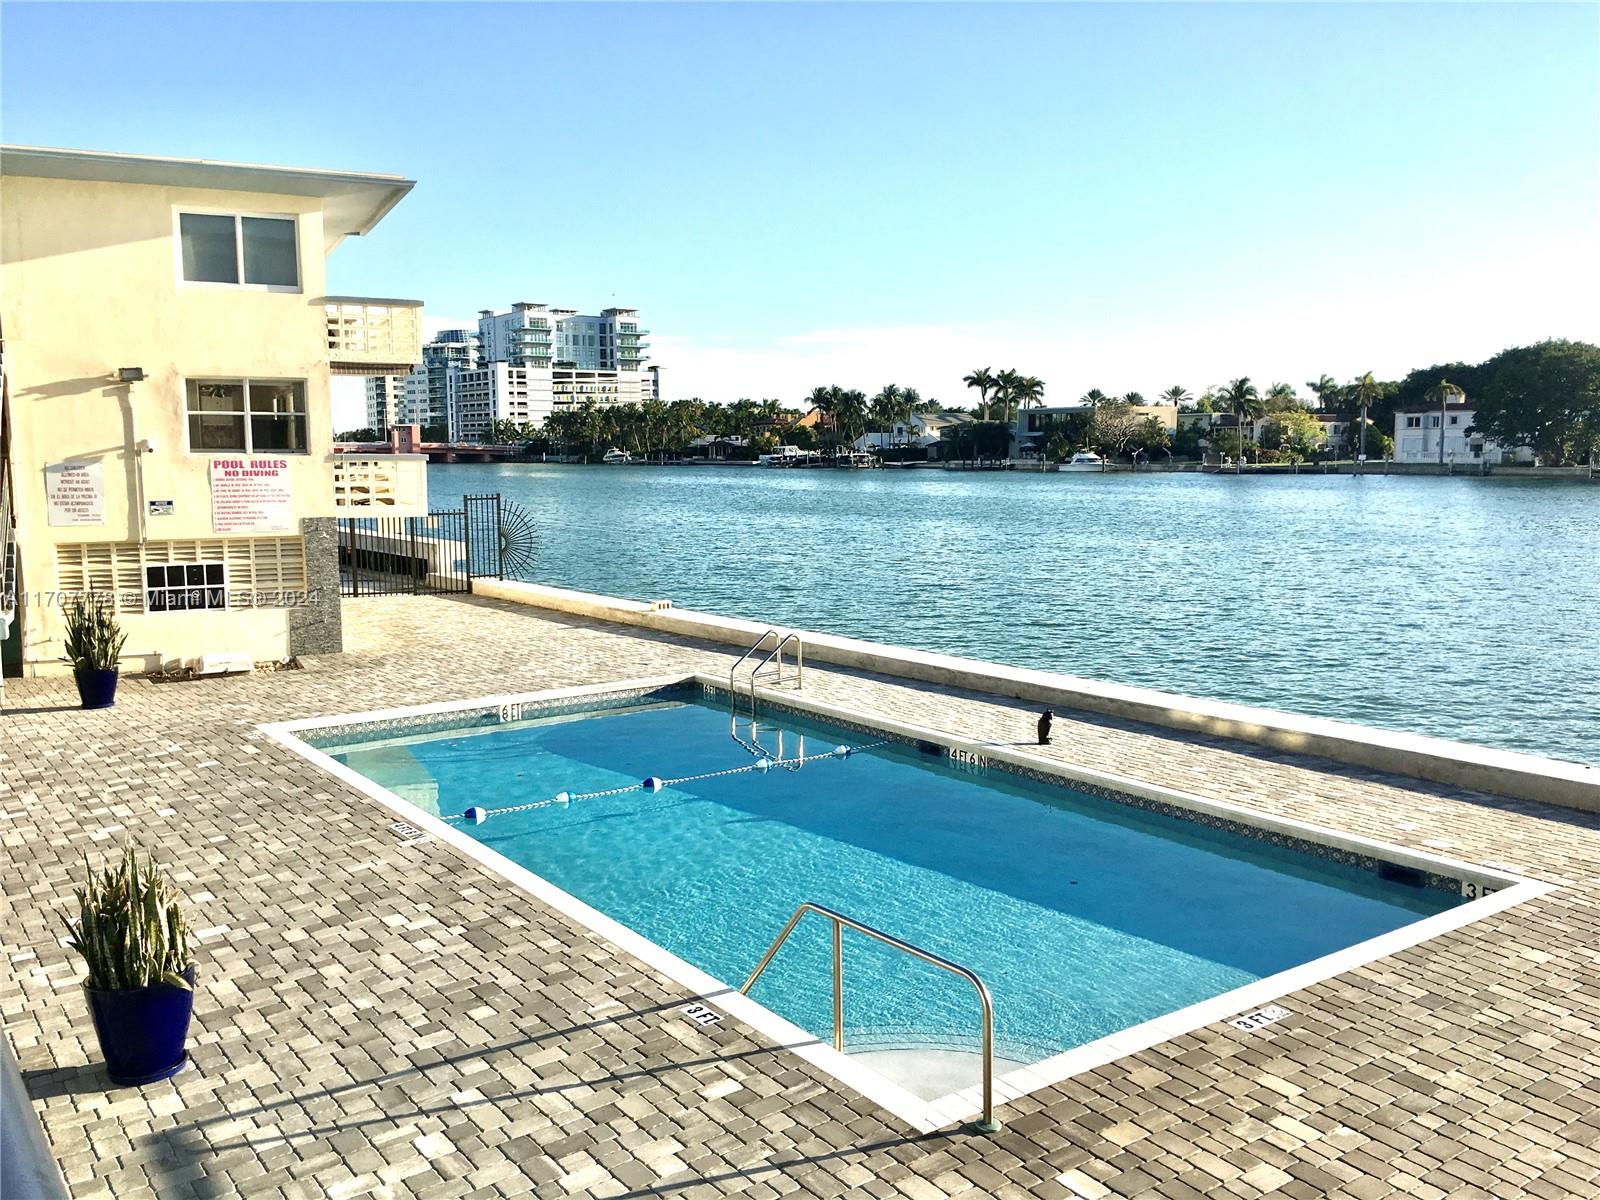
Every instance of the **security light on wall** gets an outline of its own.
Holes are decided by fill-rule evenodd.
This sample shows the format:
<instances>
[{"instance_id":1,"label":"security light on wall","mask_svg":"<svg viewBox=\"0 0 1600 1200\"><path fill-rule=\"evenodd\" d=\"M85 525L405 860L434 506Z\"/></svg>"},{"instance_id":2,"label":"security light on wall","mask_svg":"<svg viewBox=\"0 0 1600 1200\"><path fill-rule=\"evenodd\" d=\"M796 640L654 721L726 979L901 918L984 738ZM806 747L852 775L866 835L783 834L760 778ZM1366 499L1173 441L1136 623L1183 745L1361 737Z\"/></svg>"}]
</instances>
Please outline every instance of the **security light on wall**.
<instances>
[{"instance_id":1,"label":"security light on wall","mask_svg":"<svg viewBox=\"0 0 1600 1200\"><path fill-rule=\"evenodd\" d=\"M124 383L132 383L144 381L146 377L143 367L120 367L117 372L118 381Z\"/></svg>"}]
</instances>

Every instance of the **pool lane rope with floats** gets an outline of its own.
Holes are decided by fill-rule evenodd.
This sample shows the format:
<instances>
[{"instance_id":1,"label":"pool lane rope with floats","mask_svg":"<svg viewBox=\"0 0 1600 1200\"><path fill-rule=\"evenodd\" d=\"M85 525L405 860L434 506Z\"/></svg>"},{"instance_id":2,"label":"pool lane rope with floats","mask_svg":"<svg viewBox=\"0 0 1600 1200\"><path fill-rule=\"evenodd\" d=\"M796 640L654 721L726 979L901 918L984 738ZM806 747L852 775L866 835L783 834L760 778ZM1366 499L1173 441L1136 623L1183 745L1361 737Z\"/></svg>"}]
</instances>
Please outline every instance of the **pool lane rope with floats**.
<instances>
[{"instance_id":1,"label":"pool lane rope with floats","mask_svg":"<svg viewBox=\"0 0 1600 1200\"><path fill-rule=\"evenodd\" d=\"M751 763L736 767L673 778L649 776L639 782L609 789L585 793L561 792L551 798L518 805L491 808L473 805L461 813L442 817L447 822L481 824L490 817L554 807L565 807L575 802L621 795L636 791L655 793L667 787L754 772L763 774L775 767L799 767L809 762L832 759L843 760L858 752L869 750L888 744L888 739L860 746L839 745L823 753L782 758L762 757Z\"/></svg>"}]
</instances>

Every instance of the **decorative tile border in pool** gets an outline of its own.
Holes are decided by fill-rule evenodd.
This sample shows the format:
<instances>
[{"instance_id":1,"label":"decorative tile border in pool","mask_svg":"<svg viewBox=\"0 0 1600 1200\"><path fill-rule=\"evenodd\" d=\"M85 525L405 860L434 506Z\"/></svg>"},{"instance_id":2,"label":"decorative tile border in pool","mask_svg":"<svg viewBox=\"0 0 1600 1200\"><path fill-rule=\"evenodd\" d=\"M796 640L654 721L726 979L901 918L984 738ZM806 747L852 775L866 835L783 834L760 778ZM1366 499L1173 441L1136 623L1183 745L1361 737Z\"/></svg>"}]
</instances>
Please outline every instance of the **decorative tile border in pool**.
<instances>
[{"instance_id":1,"label":"decorative tile border in pool","mask_svg":"<svg viewBox=\"0 0 1600 1200\"><path fill-rule=\"evenodd\" d=\"M1296 991L1449 932L1553 890L1551 886L1504 871L1449 860L1104 773L1054 763L1001 746L978 742L825 704L793 693L756 689L761 705L910 745L941 747L950 761L1011 773L1335 859L1356 864L1400 864L1467 897L1468 902L1371 939L1001 1075L994 1082L995 1102L1001 1104L1203 1027L1268 1004ZM262 725L261 732L429 834L434 841L412 845L421 854L442 842L673 980L722 1012L745 1023L923 1133L969 1118L981 1108L978 1084L928 1102L648 939L335 760L316 743L347 745L334 729L374 737L480 728L555 715L598 711L656 700L729 693L715 678L697 674L642 679ZM876 1037L861 1050L884 1050Z\"/></svg>"},{"instance_id":2,"label":"decorative tile border in pool","mask_svg":"<svg viewBox=\"0 0 1600 1200\"><path fill-rule=\"evenodd\" d=\"M300 733L301 740L320 749L345 749L357 743L396 737L490 728L555 715L581 715L661 700L685 698L699 691L693 682L676 677L659 684L649 681L639 686L620 689L571 689L575 693L473 700L447 710L415 712L411 715L367 714L358 718L309 727Z\"/></svg>"}]
</instances>

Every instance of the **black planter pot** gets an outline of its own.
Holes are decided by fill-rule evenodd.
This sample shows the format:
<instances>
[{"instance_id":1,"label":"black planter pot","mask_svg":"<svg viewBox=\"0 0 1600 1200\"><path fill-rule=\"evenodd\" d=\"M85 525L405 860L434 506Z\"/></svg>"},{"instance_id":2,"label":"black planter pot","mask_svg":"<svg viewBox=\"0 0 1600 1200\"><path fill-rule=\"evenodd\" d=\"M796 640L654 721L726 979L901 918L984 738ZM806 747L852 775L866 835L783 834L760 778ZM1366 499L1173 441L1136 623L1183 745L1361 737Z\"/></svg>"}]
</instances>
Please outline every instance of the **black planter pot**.
<instances>
[{"instance_id":1,"label":"black planter pot","mask_svg":"<svg viewBox=\"0 0 1600 1200\"><path fill-rule=\"evenodd\" d=\"M83 709L95 709L113 706L119 671L115 668L104 669L84 667L75 670L75 678Z\"/></svg>"},{"instance_id":2,"label":"black planter pot","mask_svg":"<svg viewBox=\"0 0 1600 1200\"><path fill-rule=\"evenodd\" d=\"M182 974L191 985L190 991L165 983L143 988L115 990L85 990L99 1043L112 1083L122 1086L138 1086L170 1077L181 1071L187 1060L185 1046L194 1000L195 969L192 965Z\"/></svg>"}]
</instances>

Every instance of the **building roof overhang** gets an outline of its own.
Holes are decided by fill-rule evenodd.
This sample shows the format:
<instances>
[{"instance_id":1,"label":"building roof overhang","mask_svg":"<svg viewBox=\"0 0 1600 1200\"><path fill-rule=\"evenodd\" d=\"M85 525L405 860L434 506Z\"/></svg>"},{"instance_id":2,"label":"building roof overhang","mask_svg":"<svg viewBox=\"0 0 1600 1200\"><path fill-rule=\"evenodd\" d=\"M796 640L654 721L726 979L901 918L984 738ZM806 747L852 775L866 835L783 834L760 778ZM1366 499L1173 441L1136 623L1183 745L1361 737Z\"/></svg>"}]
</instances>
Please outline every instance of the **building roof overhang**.
<instances>
[{"instance_id":1,"label":"building roof overhang","mask_svg":"<svg viewBox=\"0 0 1600 1200\"><path fill-rule=\"evenodd\" d=\"M176 158L60 148L0 145L0 175L263 193L317 198L323 203L325 253L335 248L347 235L365 236L416 184L401 176L229 162L204 159Z\"/></svg>"}]
</instances>

